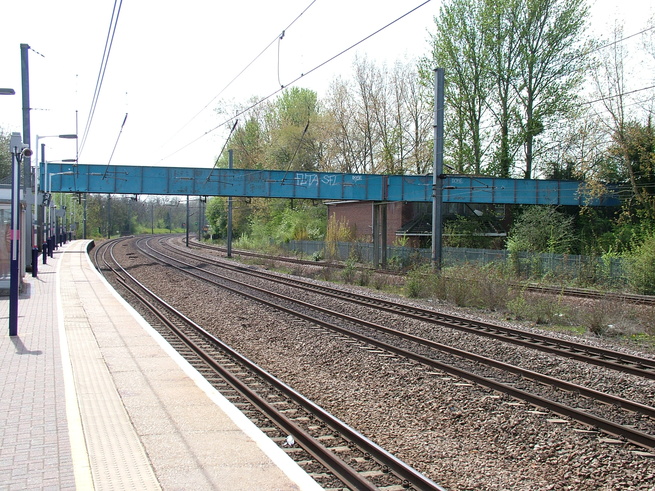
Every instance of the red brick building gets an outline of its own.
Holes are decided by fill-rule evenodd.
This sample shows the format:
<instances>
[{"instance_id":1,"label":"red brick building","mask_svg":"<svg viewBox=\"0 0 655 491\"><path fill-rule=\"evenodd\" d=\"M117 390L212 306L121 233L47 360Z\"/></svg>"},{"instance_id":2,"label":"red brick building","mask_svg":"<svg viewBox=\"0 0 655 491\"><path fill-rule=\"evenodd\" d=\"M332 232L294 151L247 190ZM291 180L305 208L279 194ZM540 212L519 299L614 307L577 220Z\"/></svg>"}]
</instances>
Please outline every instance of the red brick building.
<instances>
[{"instance_id":1,"label":"red brick building","mask_svg":"<svg viewBox=\"0 0 655 491\"><path fill-rule=\"evenodd\" d=\"M346 222L352 229L356 240L370 243L374 242L373 237L374 211L375 207L386 206L386 244L391 245L398 244L401 239L407 247L425 248L430 247L432 228L432 203L422 202L389 202L384 205L378 203L358 201L327 202L328 210L328 219L335 220L339 223ZM459 216L480 217L485 213L488 232L484 235L497 236L504 236L505 206L482 205L478 204L474 207L466 203L443 203L443 215L444 221L455 218ZM495 216L494 220L489 221L489 214ZM380 225L382 231L385 225Z\"/></svg>"},{"instance_id":2,"label":"red brick building","mask_svg":"<svg viewBox=\"0 0 655 491\"><path fill-rule=\"evenodd\" d=\"M386 205L386 241L388 245L394 245L399 238L407 238L407 247L424 247L425 238L431 235L431 203L399 202L390 202ZM356 201L328 202L328 220L335 220L340 223L346 221L353 230L356 240L367 242L373 242L373 221L374 205L380 206L378 203Z\"/></svg>"}]
</instances>

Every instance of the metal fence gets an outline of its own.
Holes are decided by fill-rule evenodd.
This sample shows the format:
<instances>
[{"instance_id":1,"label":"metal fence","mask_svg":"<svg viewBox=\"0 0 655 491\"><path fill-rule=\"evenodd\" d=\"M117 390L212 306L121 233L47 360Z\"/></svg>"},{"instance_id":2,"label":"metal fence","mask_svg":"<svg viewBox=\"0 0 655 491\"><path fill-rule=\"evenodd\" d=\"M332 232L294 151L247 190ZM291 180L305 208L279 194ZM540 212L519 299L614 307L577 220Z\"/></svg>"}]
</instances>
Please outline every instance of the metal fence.
<instances>
[{"instance_id":1,"label":"metal fence","mask_svg":"<svg viewBox=\"0 0 655 491\"><path fill-rule=\"evenodd\" d=\"M627 284L627 273L625 260L621 258L558 254L530 253L525 252L517 253L501 250L444 247L442 251L442 267L470 264L483 266L491 264L505 268L517 277L523 279L551 277L580 284L602 284L613 287L620 287ZM323 241L291 241L281 245L284 249L306 258L345 260L349 259L362 263L373 263L373 244L357 242L340 242L327 244ZM393 246L387 246L387 262L389 267L401 269L413 264L430 263L432 250Z\"/></svg>"}]
</instances>

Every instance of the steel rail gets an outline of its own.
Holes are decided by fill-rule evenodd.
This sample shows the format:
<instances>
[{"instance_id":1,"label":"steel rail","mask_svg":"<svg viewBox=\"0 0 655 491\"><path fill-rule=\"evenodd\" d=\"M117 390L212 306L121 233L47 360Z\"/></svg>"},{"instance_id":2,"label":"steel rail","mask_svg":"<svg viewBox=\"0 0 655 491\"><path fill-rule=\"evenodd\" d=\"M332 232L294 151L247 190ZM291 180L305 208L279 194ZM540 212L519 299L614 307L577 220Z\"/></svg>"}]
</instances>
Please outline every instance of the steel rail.
<instances>
[{"instance_id":1,"label":"steel rail","mask_svg":"<svg viewBox=\"0 0 655 491\"><path fill-rule=\"evenodd\" d=\"M541 286L534 284L526 284L518 282L511 282L512 285L518 288L539 293L554 294L559 294L581 298L604 299L614 301L627 302L644 305L655 305L655 296L624 293L610 292L581 288L569 287ZM242 250L234 251L234 253L241 256L269 259L296 264L302 264L316 266L329 266L342 268L346 267L339 263L330 263L323 261L315 261L279 256L274 256L266 254ZM190 242L195 248L225 252L226 248L202 243L195 238ZM387 270L375 270L364 267L360 269L365 269L399 277L400 273Z\"/></svg>"},{"instance_id":2,"label":"steel rail","mask_svg":"<svg viewBox=\"0 0 655 491\"><path fill-rule=\"evenodd\" d=\"M582 386L480 355L446 345L424 338L345 314L298 299L294 299L287 296L212 272L202 270L206 273L213 275L258 292L266 294L285 301L290 301L307 309L312 310L381 332L436 350L519 375L519 376L600 401L605 403L614 405L655 419L655 407L649 406ZM259 277L259 273L244 269L240 273L253 275ZM184 271L206 281L212 281L192 272ZM172 257L164 255L174 261L180 261ZM182 265L193 266L192 264L181 262ZM217 286L224 287L224 285L213 282ZM272 307L280 304L270 303ZM308 319L315 320L311 315Z\"/></svg>"},{"instance_id":3,"label":"steel rail","mask_svg":"<svg viewBox=\"0 0 655 491\"><path fill-rule=\"evenodd\" d=\"M180 319L207 338L264 380L276 388L352 442L387 469L418 489L426 489L443 490L441 487L347 425L221 341L158 297L123 268L121 267L123 274L172 312ZM373 484L320 443L308 433L259 396L230 372L217 364L210 355L195 345L192 340L164 315L156 313L160 310L134 289L119 275L119 281L136 296L210 366L257 407L274 421L289 434L307 451L346 484L356 489L377 489Z\"/></svg>"},{"instance_id":4,"label":"steel rail","mask_svg":"<svg viewBox=\"0 0 655 491\"><path fill-rule=\"evenodd\" d=\"M655 297L651 295L642 295L625 293L605 292L590 289L569 287L559 287L531 284L526 285L516 285L526 290L537 293L543 293L551 295L562 295L581 298L604 300L616 302L627 302L638 305L655 305Z\"/></svg>"},{"instance_id":5,"label":"steel rail","mask_svg":"<svg viewBox=\"0 0 655 491\"><path fill-rule=\"evenodd\" d=\"M600 417L530 393L479 375L397 347L380 340L358 333L309 315L286 308L277 304L228 286L216 283L188 269L181 268L168 264L168 266L176 268L188 275L196 277L204 281L208 281L228 290L289 313L297 317L364 342L426 365L443 371L530 403L536 406L550 410L557 414L570 418L585 424L599 429L613 436L620 436L633 443L651 450L655 447L655 436L640 431L608 420ZM224 278L257 291L262 289L228 278ZM288 297L264 290L265 294L270 294L288 300ZM186 266L192 265L168 256L171 259ZM162 261L154 255L144 252L156 260ZM636 408L639 404L625 400ZM648 406L643 406L652 414L653 409ZM590 394L595 391L588 389ZM166 256L160 252L155 253ZM606 394L609 398L613 396Z\"/></svg>"},{"instance_id":6,"label":"steel rail","mask_svg":"<svg viewBox=\"0 0 655 491\"><path fill-rule=\"evenodd\" d=\"M317 291L329 296L361 305L371 307L449 328L497 339L514 344L570 358L611 369L655 380L655 360L573 342L485 322L448 315L417 307L404 305L389 301L344 291L298 279L290 280L270 273L256 272L240 266L231 265L217 261L211 261L216 265L257 276L272 281L311 291ZM185 251L177 249L179 253L191 255Z\"/></svg>"}]
</instances>

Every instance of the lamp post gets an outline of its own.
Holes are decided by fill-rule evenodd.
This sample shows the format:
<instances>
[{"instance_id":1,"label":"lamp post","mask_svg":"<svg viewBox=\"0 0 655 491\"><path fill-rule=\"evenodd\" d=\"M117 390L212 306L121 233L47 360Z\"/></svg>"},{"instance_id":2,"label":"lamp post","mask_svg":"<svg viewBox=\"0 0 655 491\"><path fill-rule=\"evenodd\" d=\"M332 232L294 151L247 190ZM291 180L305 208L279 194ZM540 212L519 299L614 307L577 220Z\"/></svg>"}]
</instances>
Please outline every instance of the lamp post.
<instances>
[{"instance_id":1,"label":"lamp post","mask_svg":"<svg viewBox=\"0 0 655 491\"><path fill-rule=\"evenodd\" d=\"M36 156L34 170L34 191L33 214L33 223L35 224L33 230L33 245L40 246L42 242L42 237L39 237L38 231L39 229L37 225L38 220L37 216L38 186L38 164L40 162L45 164L44 174L47 176L48 171L47 166L48 162L45 158L45 144L39 145L39 140L47 138L72 139L78 140L78 134L60 134L56 135L36 135ZM39 148L41 152L40 156L41 160L39 160ZM73 161L77 163L77 158Z\"/></svg>"},{"instance_id":2,"label":"lamp post","mask_svg":"<svg viewBox=\"0 0 655 491\"><path fill-rule=\"evenodd\" d=\"M20 230L20 165L23 158L28 158L32 155L32 151L25 145L21 144L21 134L16 132L11 135L10 141L12 158L11 218L9 230L5 232L5 240L10 239L10 294L9 317L9 336L17 336L18 332L18 308L19 286Z\"/></svg>"},{"instance_id":3,"label":"lamp post","mask_svg":"<svg viewBox=\"0 0 655 491\"><path fill-rule=\"evenodd\" d=\"M52 183L52 177L59 175L71 175L75 173L72 171L66 171L62 172L47 174L48 179L48 184L47 193L51 195ZM49 210L48 223L49 235L52 235L53 228L52 225L52 217L55 213ZM54 204L54 200L50 196L50 208L55 208ZM52 248L56 243L56 236L52 244Z\"/></svg>"},{"instance_id":4,"label":"lamp post","mask_svg":"<svg viewBox=\"0 0 655 491\"><path fill-rule=\"evenodd\" d=\"M9 271L10 277L10 293L9 316L9 336L17 336L18 326L18 301L19 291L18 277L19 273L18 258L19 245L18 240L18 234L14 233L18 226L18 220L15 215L18 213L19 207L17 202L19 198L18 194L20 165L19 157L17 153L19 145L23 153L20 134L14 132L10 139L10 152L12 156L12 176L10 226L9 232L10 236L10 248L7 252L10 257L1 259L5 260L9 259L10 267ZM14 95L15 91L11 88L0 88L0 95ZM7 241L7 231L4 236L0 240Z\"/></svg>"}]
</instances>

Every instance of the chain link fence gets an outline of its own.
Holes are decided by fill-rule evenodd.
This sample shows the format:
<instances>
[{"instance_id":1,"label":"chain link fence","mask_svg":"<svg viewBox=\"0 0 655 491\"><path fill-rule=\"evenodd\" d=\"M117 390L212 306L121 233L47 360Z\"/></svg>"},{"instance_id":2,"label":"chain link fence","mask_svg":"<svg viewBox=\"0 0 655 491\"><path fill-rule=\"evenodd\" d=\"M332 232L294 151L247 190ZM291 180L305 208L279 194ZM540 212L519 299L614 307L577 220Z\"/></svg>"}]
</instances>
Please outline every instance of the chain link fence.
<instances>
[{"instance_id":1,"label":"chain link fence","mask_svg":"<svg viewBox=\"0 0 655 491\"><path fill-rule=\"evenodd\" d=\"M472 264L479 266L493 265L503 268L508 272L521 279L538 279L546 277L556 278L560 281L568 281L583 285L604 285L614 288L620 288L627 284L628 278L626 261L622 258L538 253L511 253L505 250L496 250L444 247L442 251L442 267ZM374 257L373 244L360 242L340 242L327 244L323 241L292 241L282 244L282 248L303 258L328 259L343 261L351 260L361 263L373 263ZM402 269L423 263L428 264L431 260L431 250L394 246L387 246L387 266L392 269Z\"/></svg>"}]
</instances>

